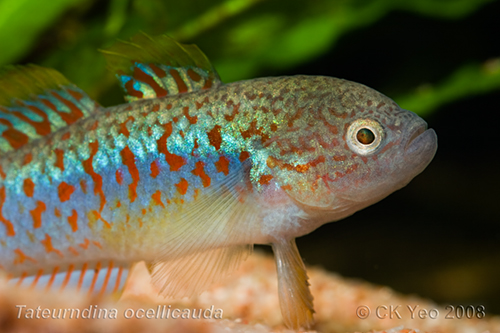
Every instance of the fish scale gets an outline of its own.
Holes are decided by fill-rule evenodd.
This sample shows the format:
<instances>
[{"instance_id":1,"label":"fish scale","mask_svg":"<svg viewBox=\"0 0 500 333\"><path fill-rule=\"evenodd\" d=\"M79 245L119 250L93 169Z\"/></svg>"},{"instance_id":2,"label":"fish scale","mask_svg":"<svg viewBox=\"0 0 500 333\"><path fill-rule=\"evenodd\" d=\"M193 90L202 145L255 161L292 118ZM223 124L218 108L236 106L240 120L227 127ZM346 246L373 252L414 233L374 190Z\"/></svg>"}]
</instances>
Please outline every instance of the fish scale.
<instances>
[{"instance_id":1,"label":"fish scale","mask_svg":"<svg viewBox=\"0 0 500 333\"><path fill-rule=\"evenodd\" d=\"M286 326L294 328L311 328L314 312L305 269L294 240L328 222L339 220L379 200L403 186L424 169L436 152L436 136L418 116L401 108L387 97L363 85L335 78L306 76L263 78L223 84L205 56L196 47L179 44L165 36L153 38L143 34L103 51L127 94L128 104L103 108L55 71L34 66L12 68L0 78L0 86L8 83L17 88L1 94L0 133L0 220L3 230L0 236L0 265L20 285L42 285L48 288L69 286L100 293L120 290L132 263L145 260L152 275L152 282L163 296L179 297L197 294L232 271L251 251L253 244L272 244L276 257L280 303ZM24 87L34 82L36 87Z\"/></svg>"}]
</instances>

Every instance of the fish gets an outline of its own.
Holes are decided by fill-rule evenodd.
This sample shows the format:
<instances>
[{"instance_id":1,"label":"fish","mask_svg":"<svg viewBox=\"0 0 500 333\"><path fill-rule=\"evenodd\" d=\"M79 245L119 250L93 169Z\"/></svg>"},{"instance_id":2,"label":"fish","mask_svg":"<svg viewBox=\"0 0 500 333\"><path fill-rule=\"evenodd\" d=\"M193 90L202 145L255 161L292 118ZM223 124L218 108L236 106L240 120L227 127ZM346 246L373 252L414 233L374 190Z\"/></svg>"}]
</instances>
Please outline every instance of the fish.
<instances>
[{"instance_id":1,"label":"fish","mask_svg":"<svg viewBox=\"0 0 500 333\"><path fill-rule=\"evenodd\" d=\"M33 65L6 67L0 75L0 268L16 285L56 289L73 288L93 294L119 293L134 263L145 261L151 276L151 281L161 296L178 298L196 295L227 276L251 253L254 244L271 244L277 268L279 300L284 323L291 329L310 329L314 323L314 309L306 269L295 242L296 238L309 233L326 223L337 221L379 201L407 184L431 162L437 149L437 134L415 113L402 109L388 97L362 84L332 77L303 75L259 78L223 84L216 71L204 53L194 45L181 44L164 35L154 37L141 33L126 41L120 41L102 52L125 92L126 104L103 107L54 69Z\"/></svg>"}]
</instances>

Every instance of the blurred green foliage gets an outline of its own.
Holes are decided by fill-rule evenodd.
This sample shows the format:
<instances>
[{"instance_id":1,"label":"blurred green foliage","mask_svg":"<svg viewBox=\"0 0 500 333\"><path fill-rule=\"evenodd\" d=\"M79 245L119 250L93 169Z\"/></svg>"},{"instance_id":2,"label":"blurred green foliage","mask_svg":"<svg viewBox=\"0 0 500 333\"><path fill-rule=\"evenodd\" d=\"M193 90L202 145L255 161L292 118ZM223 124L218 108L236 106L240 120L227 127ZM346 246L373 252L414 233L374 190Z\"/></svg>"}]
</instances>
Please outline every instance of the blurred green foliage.
<instances>
[{"instance_id":1,"label":"blurred green foliage","mask_svg":"<svg viewBox=\"0 0 500 333\"><path fill-rule=\"evenodd\" d=\"M0 65L19 62L33 62L57 69L91 95L105 104L116 103L118 94L112 74L106 72L104 59L95 49L108 47L115 39L127 39L140 30L152 35L165 33L182 42L194 43L207 53L225 82L251 78L261 75L268 69L283 70L311 60L330 49L340 37L355 29L365 29L388 13L395 10L408 11L439 19L461 19L492 0L319 0L313 1L217 0L213 1L197 0L174 1L156 0L54 0L47 2L36 0L0 0ZM393 96L403 107L422 114L432 111L444 103L459 99L466 95L481 93L500 87L500 73L498 61L491 61L487 64L465 65L443 81L416 88L399 97Z\"/></svg>"}]
</instances>

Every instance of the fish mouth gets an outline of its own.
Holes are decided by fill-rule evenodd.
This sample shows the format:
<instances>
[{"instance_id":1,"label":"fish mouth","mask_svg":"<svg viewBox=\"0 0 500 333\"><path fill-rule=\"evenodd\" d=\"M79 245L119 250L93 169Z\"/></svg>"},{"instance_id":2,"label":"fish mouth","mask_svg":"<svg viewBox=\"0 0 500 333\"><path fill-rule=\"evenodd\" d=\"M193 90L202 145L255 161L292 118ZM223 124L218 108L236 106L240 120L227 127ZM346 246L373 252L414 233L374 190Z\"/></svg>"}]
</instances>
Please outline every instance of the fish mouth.
<instances>
[{"instance_id":1,"label":"fish mouth","mask_svg":"<svg viewBox=\"0 0 500 333\"><path fill-rule=\"evenodd\" d=\"M405 148L405 152L411 147L412 143L424 133L426 132L427 128L427 124L423 124L416 129L414 130L406 144Z\"/></svg>"},{"instance_id":2,"label":"fish mouth","mask_svg":"<svg viewBox=\"0 0 500 333\"><path fill-rule=\"evenodd\" d=\"M424 154L424 152L433 151L435 152L437 148L437 135L433 129L427 129L427 124L425 123L418 126L412 133L409 137L404 149L405 155L414 155L415 153Z\"/></svg>"},{"instance_id":3,"label":"fish mouth","mask_svg":"<svg viewBox=\"0 0 500 333\"><path fill-rule=\"evenodd\" d=\"M422 124L415 129L409 137L404 150L404 157L406 161L414 166L414 170L417 170L415 175L412 178L417 174L424 170L433 158L437 150L437 135L433 129L427 129L427 124Z\"/></svg>"}]
</instances>

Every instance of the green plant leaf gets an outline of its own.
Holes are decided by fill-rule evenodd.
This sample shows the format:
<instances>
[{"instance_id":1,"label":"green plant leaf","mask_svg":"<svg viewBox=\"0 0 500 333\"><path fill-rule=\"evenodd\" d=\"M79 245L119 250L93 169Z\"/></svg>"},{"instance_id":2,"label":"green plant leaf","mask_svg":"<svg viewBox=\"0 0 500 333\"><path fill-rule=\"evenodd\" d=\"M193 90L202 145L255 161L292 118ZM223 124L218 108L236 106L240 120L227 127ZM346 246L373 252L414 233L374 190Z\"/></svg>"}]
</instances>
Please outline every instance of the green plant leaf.
<instances>
[{"instance_id":1,"label":"green plant leaf","mask_svg":"<svg viewBox=\"0 0 500 333\"><path fill-rule=\"evenodd\" d=\"M48 1L30 0L1 0L0 5L0 65L4 65L14 61L25 53L33 44L37 36L66 10L78 4L81 0L52 0Z\"/></svg>"}]
</instances>

